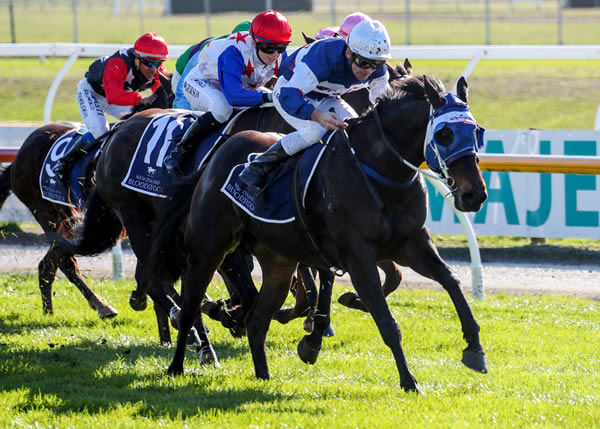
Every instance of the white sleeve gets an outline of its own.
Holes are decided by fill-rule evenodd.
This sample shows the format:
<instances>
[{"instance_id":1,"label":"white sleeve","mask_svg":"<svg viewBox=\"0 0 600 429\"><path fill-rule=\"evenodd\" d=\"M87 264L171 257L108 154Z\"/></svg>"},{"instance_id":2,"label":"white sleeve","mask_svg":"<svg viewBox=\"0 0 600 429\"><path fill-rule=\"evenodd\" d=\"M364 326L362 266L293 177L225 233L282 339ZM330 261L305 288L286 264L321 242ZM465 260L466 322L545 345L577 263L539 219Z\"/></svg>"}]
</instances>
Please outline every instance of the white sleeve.
<instances>
[{"instance_id":1,"label":"white sleeve","mask_svg":"<svg viewBox=\"0 0 600 429\"><path fill-rule=\"evenodd\" d=\"M295 88L301 91L304 96L316 88L319 82L317 78L307 65L300 61L295 64L293 73L290 79L284 86L290 88Z\"/></svg>"},{"instance_id":2,"label":"white sleeve","mask_svg":"<svg viewBox=\"0 0 600 429\"><path fill-rule=\"evenodd\" d=\"M376 103L378 97L390 88L389 82L389 74L386 69L386 73L382 76L373 80L370 85L369 98L371 103L374 104Z\"/></svg>"}]
</instances>

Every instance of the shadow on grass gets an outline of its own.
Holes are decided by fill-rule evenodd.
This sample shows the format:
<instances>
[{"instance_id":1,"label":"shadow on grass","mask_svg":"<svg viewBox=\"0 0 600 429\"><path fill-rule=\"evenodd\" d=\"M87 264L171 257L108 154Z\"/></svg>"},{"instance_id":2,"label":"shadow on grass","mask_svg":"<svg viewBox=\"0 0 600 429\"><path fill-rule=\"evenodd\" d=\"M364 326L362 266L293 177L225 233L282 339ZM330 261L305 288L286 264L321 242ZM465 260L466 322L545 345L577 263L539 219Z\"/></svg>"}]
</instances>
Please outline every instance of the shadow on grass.
<instances>
[{"instance_id":1,"label":"shadow on grass","mask_svg":"<svg viewBox=\"0 0 600 429\"><path fill-rule=\"evenodd\" d=\"M174 377L166 375L166 368L174 353L174 349L157 346L122 346L96 343L91 341L82 341L76 343L57 345L45 350L13 351L5 344L0 344L0 376L2 380L0 391L7 392L26 389L18 404L11 404L11 408L17 412L43 408L49 410L54 414L68 415L84 411L93 414L102 414L127 404L131 405L131 413L148 418L180 416L184 418L195 415L201 410L229 410L236 409L247 403L271 402L283 399L283 395L271 392L267 386L264 390L259 386L222 389L217 382L224 377L213 367L203 368L193 361L195 353L190 348L186 354L187 371L183 377ZM230 345L215 344L222 362L241 354L243 348ZM253 368L248 368L248 379L253 378ZM242 379L240 385L246 385L248 380ZM153 365L148 374L148 365ZM156 364L165 366L157 369ZM243 349L247 350L245 343Z\"/></svg>"}]
</instances>

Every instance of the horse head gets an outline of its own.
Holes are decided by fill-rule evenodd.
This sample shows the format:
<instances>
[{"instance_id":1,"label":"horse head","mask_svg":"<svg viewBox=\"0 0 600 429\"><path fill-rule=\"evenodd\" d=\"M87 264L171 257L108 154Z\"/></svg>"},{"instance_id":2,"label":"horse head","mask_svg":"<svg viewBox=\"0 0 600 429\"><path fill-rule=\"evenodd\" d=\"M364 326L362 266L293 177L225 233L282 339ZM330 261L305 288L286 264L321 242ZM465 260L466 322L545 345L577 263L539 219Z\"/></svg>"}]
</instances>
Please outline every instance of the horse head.
<instances>
[{"instance_id":1,"label":"horse head","mask_svg":"<svg viewBox=\"0 0 600 429\"><path fill-rule=\"evenodd\" d=\"M428 77L424 76L424 87L427 98L430 103L430 116L425 141L425 159L430 169L440 175L450 188L455 199L454 203L456 208L462 211L478 211L483 203L487 198L487 189L479 168L477 152L484 144L484 128L479 126L468 107L468 85L463 76L457 81L457 95L445 92Z\"/></svg>"}]
</instances>

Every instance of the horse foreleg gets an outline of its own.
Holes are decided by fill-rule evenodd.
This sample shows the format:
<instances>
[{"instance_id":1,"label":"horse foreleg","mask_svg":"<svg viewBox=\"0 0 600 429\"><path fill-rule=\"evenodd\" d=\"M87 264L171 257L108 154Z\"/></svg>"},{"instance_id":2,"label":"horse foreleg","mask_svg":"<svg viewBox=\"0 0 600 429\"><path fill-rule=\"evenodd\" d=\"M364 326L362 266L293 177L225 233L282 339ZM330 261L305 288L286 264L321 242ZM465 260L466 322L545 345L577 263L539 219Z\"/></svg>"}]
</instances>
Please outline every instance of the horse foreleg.
<instances>
[{"instance_id":1,"label":"horse foreleg","mask_svg":"<svg viewBox=\"0 0 600 429\"><path fill-rule=\"evenodd\" d=\"M297 264L295 261L284 260L275 262L271 260L268 265L261 264L263 271L263 283L255 304L251 311L246 318L247 334L254 364L256 377L262 379L270 379L265 347L266 336L272 319L275 314L282 306L289 292L292 275L296 268Z\"/></svg>"},{"instance_id":2,"label":"horse foreleg","mask_svg":"<svg viewBox=\"0 0 600 429\"><path fill-rule=\"evenodd\" d=\"M177 375L183 373L183 364L185 356L185 349L188 343L188 335L197 315L199 322L203 327L200 306L210 282L221 261L219 252L215 251L189 249L187 269L182 276L181 308L177 313L178 332L175 355L168 369L169 374ZM201 362L214 361L218 366L218 361L204 328L199 331L200 339L203 344L200 351Z\"/></svg>"},{"instance_id":3,"label":"horse foreleg","mask_svg":"<svg viewBox=\"0 0 600 429\"><path fill-rule=\"evenodd\" d=\"M383 292L386 297L400 286L402 278L402 274L399 266L389 259L378 263L378 267L385 273L385 279L383 285ZM356 309L367 312L366 308L356 293L351 291L343 293L338 299L338 302L346 307Z\"/></svg>"},{"instance_id":4,"label":"horse foreleg","mask_svg":"<svg viewBox=\"0 0 600 429\"><path fill-rule=\"evenodd\" d=\"M302 361L308 364L315 364L322 346L322 339L326 330L329 328L331 322L330 313L332 288L334 280L334 275L331 271L319 270L320 283L320 287L318 295L318 302L312 325L312 331L310 335L305 335L298 345L298 353Z\"/></svg>"},{"instance_id":5,"label":"horse foreleg","mask_svg":"<svg viewBox=\"0 0 600 429\"><path fill-rule=\"evenodd\" d=\"M164 345L167 344L171 344L171 337L169 323L169 316L157 303L153 303L153 306L157 321L158 330L160 343Z\"/></svg>"},{"instance_id":6,"label":"horse foreleg","mask_svg":"<svg viewBox=\"0 0 600 429\"><path fill-rule=\"evenodd\" d=\"M369 259L366 255L357 253L355 258L352 258L348 263L347 267L351 277L352 282L362 301L371 314L385 343L392 351L400 377L401 387L406 391L413 391L421 394L421 391L416 380L408 368L406 360L401 343L401 333L400 328L392 314L386 301L384 296L376 266L373 257L371 265L368 263Z\"/></svg>"},{"instance_id":7,"label":"horse foreleg","mask_svg":"<svg viewBox=\"0 0 600 429\"><path fill-rule=\"evenodd\" d=\"M299 317L306 316L311 309L307 293L306 283L302 276L299 275L298 277L294 276L292 280L291 290L295 291L294 295L295 299L295 303L294 307L284 308L277 310L273 318L280 323L285 324ZM312 282L312 277L308 279Z\"/></svg>"},{"instance_id":8,"label":"horse foreleg","mask_svg":"<svg viewBox=\"0 0 600 429\"><path fill-rule=\"evenodd\" d=\"M39 286L42 300L43 312L47 314L53 314L52 290L52 286L55 279L58 268L58 255L50 250L46 254L40 262L38 266L38 274Z\"/></svg>"},{"instance_id":9,"label":"horse foreleg","mask_svg":"<svg viewBox=\"0 0 600 429\"><path fill-rule=\"evenodd\" d=\"M136 281L136 288L130 294L129 303L131 308L135 311L142 311L146 309L147 305L147 296L145 288L145 283L143 267L138 259L136 265L135 277ZM159 332L160 330L160 322L159 324Z\"/></svg>"},{"instance_id":10,"label":"horse foreleg","mask_svg":"<svg viewBox=\"0 0 600 429\"><path fill-rule=\"evenodd\" d=\"M79 270L76 259L72 256L62 255L59 260L58 265L69 281L77 287L86 299L90 307L95 310L100 318L111 318L116 316L119 313L100 296L93 291L85 282Z\"/></svg>"},{"instance_id":11,"label":"horse foreleg","mask_svg":"<svg viewBox=\"0 0 600 429\"><path fill-rule=\"evenodd\" d=\"M480 342L479 334L480 328L460 287L460 282L448 266L441 258L435 247L428 229L424 228L407 239L407 247L403 255L410 261L409 266L418 273L440 283L444 289L448 292L458 314L464 337L467 343L467 347L463 352L462 363L472 369L482 373L487 373L487 365L483 348Z\"/></svg>"}]
</instances>

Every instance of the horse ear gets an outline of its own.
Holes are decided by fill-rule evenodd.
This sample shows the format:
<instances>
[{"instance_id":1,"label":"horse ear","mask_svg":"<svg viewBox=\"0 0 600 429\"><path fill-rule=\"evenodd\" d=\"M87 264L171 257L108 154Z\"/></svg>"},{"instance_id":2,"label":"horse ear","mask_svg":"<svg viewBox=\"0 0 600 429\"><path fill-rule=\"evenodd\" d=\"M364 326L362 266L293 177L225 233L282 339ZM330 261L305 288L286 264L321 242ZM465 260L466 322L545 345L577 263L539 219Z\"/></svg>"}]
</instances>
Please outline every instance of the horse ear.
<instances>
[{"instance_id":1,"label":"horse ear","mask_svg":"<svg viewBox=\"0 0 600 429\"><path fill-rule=\"evenodd\" d=\"M402 65L398 64L397 64L395 69L395 73L401 77L406 77L408 76L408 72L406 70Z\"/></svg>"},{"instance_id":2,"label":"horse ear","mask_svg":"<svg viewBox=\"0 0 600 429\"><path fill-rule=\"evenodd\" d=\"M310 44L314 42L316 39L306 35L303 31L302 33L303 37L306 43L306 44Z\"/></svg>"},{"instance_id":3,"label":"horse ear","mask_svg":"<svg viewBox=\"0 0 600 429\"><path fill-rule=\"evenodd\" d=\"M408 59L409 58L405 58L404 65L403 65L409 77L413 75L413 69L412 65Z\"/></svg>"},{"instance_id":4,"label":"horse ear","mask_svg":"<svg viewBox=\"0 0 600 429\"><path fill-rule=\"evenodd\" d=\"M461 76L457 82L457 94L460 99L465 103L468 104L468 85L464 76Z\"/></svg>"},{"instance_id":5,"label":"horse ear","mask_svg":"<svg viewBox=\"0 0 600 429\"><path fill-rule=\"evenodd\" d=\"M439 108L445 104L445 101L438 87L433 84L431 80L432 79L425 75L423 77L425 94L427 98L435 110Z\"/></svg>"},{"instance_id":6,"label":"horse ear","mask_svg":"<svg viewBox=\"0 0 600 429\"><path fill-rule=\"evenodd\" d=\"M389 81L393 81L401 78L403 75L401 72L399 73L396 68L395 70L393 67L386 63L385 65L389 75Z\"/></svg>"}]
</instances>

